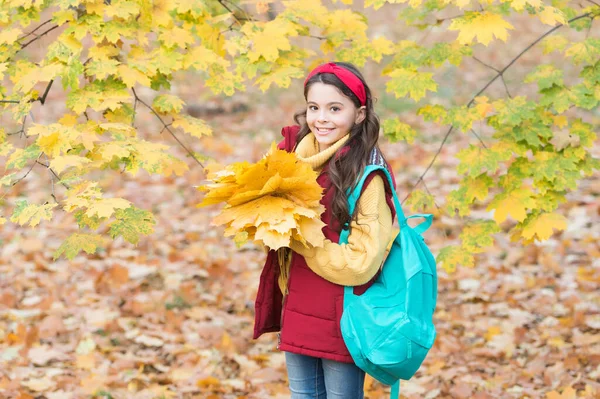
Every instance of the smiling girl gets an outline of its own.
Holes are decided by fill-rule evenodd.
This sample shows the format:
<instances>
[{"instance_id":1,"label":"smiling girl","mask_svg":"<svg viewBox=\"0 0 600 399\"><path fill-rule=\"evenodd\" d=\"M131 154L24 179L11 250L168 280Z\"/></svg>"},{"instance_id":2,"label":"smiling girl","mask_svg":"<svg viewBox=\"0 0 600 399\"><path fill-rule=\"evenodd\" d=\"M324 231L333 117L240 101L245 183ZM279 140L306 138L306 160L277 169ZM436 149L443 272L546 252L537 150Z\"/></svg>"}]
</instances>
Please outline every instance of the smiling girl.
<instances>
[{"instance_id":1,"label":"smiling girl","mask_svg":"<svg viewBox=\"0 0 600 399\"><path fill-rule=\"evenodd\" d=\"M368 164L381 164L394 176L378 147L380 124L374 110L371 92L360 72L351 63L326 63L312 70L304 82L305 108L293 116L297 125L282 128L283 139L278 148L293 151L319 173L317 181L325 191L321 202L326 208L320 219L327 225L322 229L326 238L324 247L307 247L294 240L287 251L269 251L262 273L256 300L254 339L265 333L279 331L279 349L285 352L291 399L325 398L354 399L363 398L364 372L355 365L342 337L340 323L343 307L344 286L354 286L355 294L361 294L372 284L380 269L388 244L392 238L392 223L395 214L391 190L382 171L374 172L367 177L354 215L348 213L347 192L355 186ZM341 229L351 229L347 244L338 244Z\"/></svg>"}]
</instances>

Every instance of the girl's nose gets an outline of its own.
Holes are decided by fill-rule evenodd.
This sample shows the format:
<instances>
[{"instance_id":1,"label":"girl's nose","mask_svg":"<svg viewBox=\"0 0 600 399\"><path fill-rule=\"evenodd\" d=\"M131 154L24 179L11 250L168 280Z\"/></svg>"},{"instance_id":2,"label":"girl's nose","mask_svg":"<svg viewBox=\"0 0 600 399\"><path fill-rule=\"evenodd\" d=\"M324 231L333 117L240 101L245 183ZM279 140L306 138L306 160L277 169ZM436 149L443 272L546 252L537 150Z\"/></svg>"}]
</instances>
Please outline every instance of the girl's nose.
<instances>
[{"instance_id":1,"label":"girl's nose","mask_svg":"<svg viewBox=\"0 0 600 399\"><path fill-rule=\"evenodd\" d=\"M328 120L326 115L325 111L321 111L318 116L319 123L320 122L326 122Z\"/></svg>"}]
</instances>

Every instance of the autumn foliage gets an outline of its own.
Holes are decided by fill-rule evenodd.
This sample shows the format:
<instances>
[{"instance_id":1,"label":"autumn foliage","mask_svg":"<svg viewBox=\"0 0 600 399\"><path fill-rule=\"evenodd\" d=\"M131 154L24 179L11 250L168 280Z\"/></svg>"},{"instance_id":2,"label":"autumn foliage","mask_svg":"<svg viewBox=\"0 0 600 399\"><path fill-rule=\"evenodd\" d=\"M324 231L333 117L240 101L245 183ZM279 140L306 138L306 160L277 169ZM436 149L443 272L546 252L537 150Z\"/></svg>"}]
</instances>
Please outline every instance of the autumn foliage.
<instances>
[{"instance_id":1,"label":"autumn foliage","mask_svg":"<svg viewBox=\"0 0 600 399\"><path fill-rule=\"evenodd\" d=\"M197 189L207 192L199 207L224 202L228 204L213 221L213 225L225 225L225 236L235 236L236 243L241 244L248 240L253 240L274 250L284 247L289 247L291 239L313 246L323 246L324 235L321 230L325 224L319 219L325 208L320 204L322 189L316 180L317 174L309 165L299 160L294 153L278 149L273 142L270 152L255 164L236 163L221 169L214 164L206 177L214 183L201 186Z\"/></svg>"}]
</instances>

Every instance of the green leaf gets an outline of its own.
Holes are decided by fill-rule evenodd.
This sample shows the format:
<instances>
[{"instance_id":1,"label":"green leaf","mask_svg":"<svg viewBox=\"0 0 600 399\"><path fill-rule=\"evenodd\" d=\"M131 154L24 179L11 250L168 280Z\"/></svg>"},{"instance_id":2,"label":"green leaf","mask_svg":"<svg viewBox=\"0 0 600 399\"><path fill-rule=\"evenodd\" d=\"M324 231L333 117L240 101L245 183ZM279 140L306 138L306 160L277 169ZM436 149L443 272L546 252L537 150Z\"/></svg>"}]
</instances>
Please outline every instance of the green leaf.
<instances>
[{"instance_id":1,"label":"green leaf","mask_svg":"<svg viewBox=\"0 0 600 399\"><path fill-rule=\"evenodd\" d=\"M399 118L392 119L387 119L382 122L382 128L384 132L385 137L389 139L392 142L396 142L402 140L407 142L411 145L413 143L417 133L411 126L405 123L401 122Z\"/></svg>"},{"instance_id":2,"label":"green leaf","mask_svg":"<svg viewBox=\"0 0 600 399\"><path fill-rule=\"evenodd\" d=\"M406 201L405 205L409 206L412 211L417 212L425 211L434 208L435 204L434 197L430 194L420 189L416 189L411 191L410 195Z\"/></svg>"},{"instance_id":3,"label":"green leaf","mask_svg":"<svg viewBox=\"0 0 600 399\"><path fill-rule=\"evenodd\" d=\"M525 78L525 83L537 82L540 89L544 89L552 87L553 85L562 86L563 84L563 71L555 68L553 65L540 65L532 72L528 74Z\"/></svg>"},{"instance_id":4,"label":"green leaf","mask_svg":"<svg viewBox=\"0 0 600 399\"><path fill-rule=\"evenodd\" d=\"M469 267L474 267L474 259L473 254L466 251L460 246L448 246L441 249L436 258L436 263L440 264L444 269L447 273L451 273L455 271L458 265L463 265Z\"/></svg>"},{"instance_id":5,"label":"green leaf","mask_svg":"<svg viewBox=\"0 0 600 399\"><path fill-rule=\"evenodd\" d=\"M162 94L154 98L153 102L153 106L158 112L167 114L170 113L178 113L182 110L185 103L178 97L174 95L166 94Z\"/></svg>"},{"instance_id":6,"label":"green leaf","mask_svg":"<svg viewBox=\"0 0 600 399\"><path fill-rule=\"evenodd\" d=\"M57 203L40 205L28 204L26 200L19 200L10 220L22 226L27 223L32 227L38 225L41 219L50 220L52 217L52 209L58 205Z\"/></svg>"},{"instance_id":7,"label":"green leaf","mask_svg":"<svg viewBox=\"0 0 600 399\"><path fill-rule=\"evenodd\" d=\"M392 71L388 74L392 79L386 83L386 91L394 94L396 98L400 98L409 95L413 100L417 101L426 95L427 90L435 92L437 91L437 85L432 76L434 74L399 68Z\"/></svg>"},{"instance_id":8,"label":"green leaf","mask_svg":"<svg viewBox=\"0 0 600 399\"><path fill-rule=\"evenodd\" d=\"M466 174L470 176L475 177L484 172L494 173L499 168L499 163L506 159L507 155L506 151L494 147L486 149L470 144L468 148L462 150L457 154L457 158L462 162L458 166L457 171L461 174Z\"/></svg>"},{"instance_id":9,"label":"green leaf","mask_svg":"<svg viewBox=\"0 0 600 399\"><path fill-rule=\"evenodd\" d=\"M517 126L525 120L535 118L535 111L536 103L529 101L523 96L519 96L506 100L499 100L493 103L494 109L496 109L498 122L502 125Z\"/></svg>"},{"instance_id":10,"label":"green leaf","mask_svg":"<svg viewBox=\"0 0 600 399\"><path fill-rule=\"evenodd\" d=\"M479 221L473 222L464 227L459 237L462 241L462 247L466 250L472 253L480 253L485 251L486 247L492 246L494 241L491 235L500 232L501 230L495 222L491 220L481 220Z\"/></svg>"},{"instance_id":11,"label":"green leaf","mask_svg":"<svg viewBox=\"0 0 600 399\"><path fill-rule=\"evenodd\" d=\"M584 122L580 119L572 121L570 128L570 133L579 137L579 142L582 147L591 147L597 138L597 134L593 131L593 127L591 124Z\"/></svg>"},{"instance_id":12,"label":"green leaf","mask_svg":"<svg viewBox=\"0 0 600 399\"><path fill-rule=\"evenodd\" d=\"M58 259L63 253L67 259L72 260L82 250L89 254L95 253L98 248L106 245L106 239L97 234L91 234L73 233L64 241L62 243L58 249L54 252L53 257L54 260Z\"/></svg>"},{"instance_id":13,"label":"green leaf","mask_svg":"<svg viewBox=\"0 0 600 399\"><path fill-rule=\"evenodd\" d=\"M32 144L24 149L18 148L11 154L7 161L6 166L7 169L13 168L18 169L22 169L26 165L28 161L35 159L40 155L41 151L37 144Z\"/></svg>"},{"instance_id":14,"label":"green leaf","mask_svg":"<svg viewBox=\"0 0 600 399\"><path fill-rule=\"evenodd\" d=\"M574 94L567 88L562 86L552 86L551 88L540 90L541 95L539 102L540 105L547 106L552 106L557 113L562 113L570 108L575 98Z\"/></svg>"},{"instance_id":15,"label":"green leaf","mask_svg":"<svg viewBox=\"0 0 600 399\"><path fill-rule=\"evenodd\" d=\"M417 115L422 115L425 121L431 122L432 121L438 124L446 123L447 116L448 112L443 106L435 104L435 105L428 104L418 109Z\"/></svg>"},{"instance_id":16,"label":"green leaf","mask_svg":"<svg viewBox=\"0 0 600 399\"><path fill-rule=\"evenodd\" d=\"M446 196L445 212L449 215L454 216L455 212L458 212L459 216L463 217L469 215L471 211L470 206L472 202L466 197L466 187L462 186L458 189L453 190Z\"/></svg>"},{"instance_id":17,"label":"green leaf","mask_svg":"<svg viewBox=\"0 0 600 399\"><path fill-rule=\"evenodd\" d=\"M149 212L132 206L126 209L117 209L115 213L115 217L117 220L109 225L109 234L113 239L118 236L122 236L127 241L133 244L137 244L141 235L147 235L153 233L154 230L153 225L156 223L153 215Z\"/></svg>"},{"instance_id":18,"label":"green leaf","mask_svg":"<svg viewBox=\"0 0 600 399\"><path fill-rule=\"evenodd\" d=\"M591 37L589 37L581 42L575 43L565 51L565 56L572 57L573 61L576 65L583 63L592 63L597 62L600 55L600 39Z\"/></svg>"}]
</instances>

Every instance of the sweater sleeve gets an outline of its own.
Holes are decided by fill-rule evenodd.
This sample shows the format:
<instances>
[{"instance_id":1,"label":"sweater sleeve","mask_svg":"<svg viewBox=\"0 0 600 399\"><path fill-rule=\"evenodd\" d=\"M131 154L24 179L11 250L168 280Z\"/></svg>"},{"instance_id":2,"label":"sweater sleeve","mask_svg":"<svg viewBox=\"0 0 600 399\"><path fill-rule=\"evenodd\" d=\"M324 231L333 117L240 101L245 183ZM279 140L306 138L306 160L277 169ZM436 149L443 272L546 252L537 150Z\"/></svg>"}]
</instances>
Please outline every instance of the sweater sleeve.
<instances>
[{"instance_id":1,"label":"sweater sleeve","mask_svg":"<svg viewBox=\"0 0 600 399\"><path fill-rule=\"evenodd\" d=\"M304 257L309 268L321 277L336 284L352 286L365 284L377 273L384 259L392 233L392 216L391 211L386 201L384 181L381 176L376 175L365 188L358 201L358 211L357 220L351 222L351 229L347 244L339 244L326 239L323 247L305 247L300 243L292 240L291 249Z\"/></svg>"}]
</instances>

